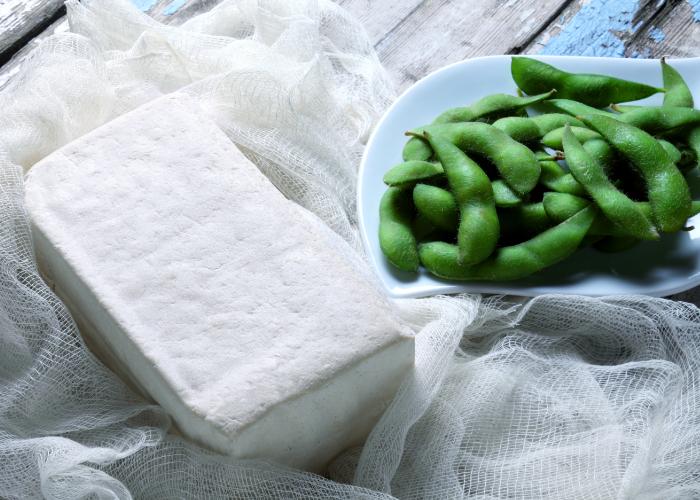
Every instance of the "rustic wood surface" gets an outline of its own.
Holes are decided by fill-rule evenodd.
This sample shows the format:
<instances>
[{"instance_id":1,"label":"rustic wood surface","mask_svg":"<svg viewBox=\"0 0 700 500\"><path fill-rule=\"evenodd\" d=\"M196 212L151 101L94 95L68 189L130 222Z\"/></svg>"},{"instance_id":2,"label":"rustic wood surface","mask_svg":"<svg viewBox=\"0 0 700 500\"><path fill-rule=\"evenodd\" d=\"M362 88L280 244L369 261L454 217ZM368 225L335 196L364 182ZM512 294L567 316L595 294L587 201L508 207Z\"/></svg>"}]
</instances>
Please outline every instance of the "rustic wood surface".
<instances>
[{"instance_id":1,"label":"rustic wood surface","mask_svg":"<svg viewBox=\"0 0 700 500\"><path fill-rule=\"evenodd\" d=\"M0 4L0 56L17 50L45 27L46 24L50 24L53 17L57 15L62 8L63 0L3 0Z\"/></svg>"},{"instance_id":2,"label":"rustic wood surface","mask_svg":"<svg viewBox=\"0 0 700 500\"><path fill-rule=\"evenodd\" d=\"M700 55L700 0L335 0L363 23L382 61L394 77L398 90L402 90L430 72L444 65L474 56L509 53L530 53L655 58L662 56L685 57ZM0 89L16 74L28 52L44 38L67 28L64 19L60 19L62 0L0 0ZM216 4L220 0L130 0L139 8L161 22L175 24ZM677 296L700 305L700 287Z\"/></svg>"}]
</instances>

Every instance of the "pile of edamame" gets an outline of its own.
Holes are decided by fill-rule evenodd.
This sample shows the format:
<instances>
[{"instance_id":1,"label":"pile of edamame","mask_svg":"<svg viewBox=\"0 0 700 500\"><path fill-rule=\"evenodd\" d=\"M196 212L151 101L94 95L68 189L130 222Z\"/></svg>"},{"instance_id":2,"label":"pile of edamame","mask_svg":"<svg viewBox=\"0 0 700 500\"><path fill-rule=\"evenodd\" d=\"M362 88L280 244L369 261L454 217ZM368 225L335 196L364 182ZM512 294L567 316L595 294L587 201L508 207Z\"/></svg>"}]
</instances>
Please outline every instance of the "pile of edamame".
<instances>
[{"instance_id":1,"label":"pile of edamame","mask_svg":"<svg viewBox=\"0 0 700 500\"><path fill-rule=\"evenodd\" d=\"M512 57L511 74L519 89L518 95L493 94L467 106L446 110L429 125L406 132L410 138L403 149L403 162L387 171L383 179L388 187L380 202L379 242L387 261L402 270L416 272L421 265L435 276L452 280L513 280L523 278L563 260L587 244L602 252L621 252L644 240L658 240L661 234L685 230L688 218L700 211L700 202L693 202L685 176L697 166L700 155L700 110L695 110L691 92L680 74L662 58L661 66L664 89L604 75L569 73L529 57ZM641 99L663 91L663 106L627 106L619 104Z\"/></svg>"}]
</instances>

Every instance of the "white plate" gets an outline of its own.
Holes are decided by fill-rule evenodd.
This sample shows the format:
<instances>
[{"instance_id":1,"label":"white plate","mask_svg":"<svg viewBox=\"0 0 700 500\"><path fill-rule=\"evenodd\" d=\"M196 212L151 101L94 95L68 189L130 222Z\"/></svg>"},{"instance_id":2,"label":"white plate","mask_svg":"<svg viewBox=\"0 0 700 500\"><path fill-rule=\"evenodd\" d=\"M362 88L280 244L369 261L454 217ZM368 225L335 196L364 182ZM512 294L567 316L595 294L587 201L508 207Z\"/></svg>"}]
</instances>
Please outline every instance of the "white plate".
<instances>
[{"instance_id":1,"label":"white plate","mask_svg":"<svg viewBox=\"0 0 700 500\"><path fill-rule=\"evenodd\" d=\"M402 160L401 153L406 140L404 131L430 123L444 109L471 103L486 95L499 92L515 93L516 87L510 76L510 56L494 56L463 61L438 70L413 85L391 106L374 131L365 150L359 173L358 196L358 211L361 233L375 269L390 295L396 297L419 297L439 294L465 292L501 293L529 296L551 293L593 295L624 294L669 295L700 285L700 215L692 218L688 224L697 226L696 230L663 236L660 242L645 242L628 251L617 254L603 254L590 249L581 250L566 260L529 278L512 282L453 282L435 278L423 269L417 274L399 271L388 263L381 252L378 240L378 208L380 199L386 188L382 180L384 172ZM550 56L537 58L569 71L602 73L660 86L662 82L659 60ZM694 94L696 103L700 103L700 58L669 61L685 78ZM690 187L697 199L700 192L700 176L696 171ZM640 102L651 104L661 104L661 96L657 95Z\"/></svg>"}]
</instances>

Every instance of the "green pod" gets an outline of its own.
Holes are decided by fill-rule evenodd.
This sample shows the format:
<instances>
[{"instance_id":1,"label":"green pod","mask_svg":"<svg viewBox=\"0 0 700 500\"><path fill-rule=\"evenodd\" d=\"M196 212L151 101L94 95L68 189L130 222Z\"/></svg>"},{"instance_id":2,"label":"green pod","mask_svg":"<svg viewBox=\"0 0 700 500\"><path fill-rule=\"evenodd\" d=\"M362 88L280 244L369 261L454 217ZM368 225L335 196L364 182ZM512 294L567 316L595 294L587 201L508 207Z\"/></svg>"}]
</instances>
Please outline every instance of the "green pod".
<instances>
[{"instance_id":1,"label":"green pod","mask_svg":"<svg viewBox=\"0 0 700 500\"><path fill-rule=\"evenodd\" d=\"M527 57L512 57L511 64L512 77L520 89L531 95L541 93L551 89L556 89L558 98L571 99L596 107L607 106L612 103L627 102L645 98L664 90L649 85L598 74L570 73L538 60Z\"/></svg>"},{"instance_id":2,"label":"green pod","mask_svg":"<svg viewBox=\"0 0 700 500\"><path fill-rule=\"evenodd\" d=\"M567 125L584 127L584 124L574 116L563 113L545 113L531 117L538 127L542 136L553 130Z\"/></svg>"},{"instance_id":3,"label":"green pod","mask_svg":"<svg viewBox=\"0 0 700 500\"><path fill-rule=\"evenodd\" d=\"M571 174L565 171L557 161L543 159L548 156L546 152L535 152L536 156L540 162L541 172L539 183L547 189L557 192L568 193L581 196L585 195L585 191L581 185L575 180Z\"/></svg>"},{"instance_id":4,"label":"green pod","mask_svg":"<svg viewBox=\"0 0 700 500\"><path fill-rule=\"evenodd\" d=\"M448 243L436 242L422 244L419 249L421 262L428 271L439 277L452 280L463 280L508 281L524 278L555 264L565 259L577 250L590 227L596 212L594 207L588 207L561 223L520 244L500 248L487 260L475 266L468 266L459 263L457 247Z\"/></svg>"},{"instance_id":5,"label":"green pod","mask_svg":"<svg viewBox=\"0 0 700 500\"><path fill-rule=\"evenodd\" d=\"M694 102L692 94L688 86L683 78L677 70L668 64L663 57L661 63L663 82L666 92L664 95L663 104L665 106L694 108Z\"/></svg>"},{"instance_id":6,"label":"green pod","mask_svg":"<svg viewBox=\"0 0 700 500\"><path fill-rule=\"evenodd\" d=\"M630 198L616 188L608 178L602 165L584 149L582 145L575 137L570 127L566 126L563 138L564 151L571 173L596 203L605 216L627 232L631 236L641 239L658 239L659 235L652 223L642 212Z\"/></svg>"},{"instance_id":7,"label":"green pod","mask_svg":"<svg viewBox=\"0 0 700 500\"><path fill-rule=\"evenodd\" d=\"M433 123L446 123L469 122L485 118L496 116L510 115L526 107L542 101L550 97L554 93L550 90L539 95L531 96L518 96L506 94L493 94L484 97L469 106L452 108L444 112L437 117Z\"/></svg>"},{"instance_id":8,"label":"green pod","mask_svg":"<svg viewBox=\"0 0 700 500\"><path fill-rule=\"evenodd\" d=\"M591 201L582 197L565 193L548 192L544 193L542 202L545 212L550 219L556 223L562 222L590 205Z\"/></svg>"},{"instance_id":9,"label":"green pod","mask_svg":"<svg viewBox=\"0 0 700 500\"><path fill-rule=\"evenodd\" d=\"M691 164L692 166L687 167L687 171L695 167L700 159L700 127L694 127L685 132L684 138L690 150L694 154L695 158L695 164Z\"/></svg>"},{"instance_id":10,"label":"green pod","mask_svg":"<svg viewBox=\"0 0 700 500\"><path fill-rule=\"evenodd\" d=\"M672 131L684 127L700 125L700 110L681 107L659 106L652 106L629 111L615 116L616 119L641 129L651 134L657 134Z\"/></svg>"},{"instance_id":11,"label":"green pod","mask_svg":"<svg viewBox=\"0 0 700 500\"><path fill-rule=\"evenodd\" d=\"M607 171L611 170L616 160L616 156L615 152L607 142L601 138L591 139L583 143L583 147L589 155L590 155Z\"/></svg>"},{"instance_id":12,"label":"green pod","mask_svg":"<svg viewBox=\"0 0 700 500\"><path fill-rule=\"evenodd\" d=\"M618 116L613 113L570 99L552 99L545 102L546 105L562 113L577 117L582 115L599 114L606 116L613 117Z\"/></svg>"},{"instance_id":13,"label":"green pod","mask_svg":"<svg viewBox=\"0 0 700 500\"><path fill-rule=\"evenodd\" d=\"M582 122L572 116L560 113L549 113L526 118L518 117L508 117L502 118L494 122L493 126L502 130L508 135L515 140L522 143L532 142L540 139L546 134L552 130L561 127L567 124L578 126L583 126Z\"/></svg>"},{"instance_id":14,"label":"green pod","mask_svg":"<svg viewBox=\"0 0 700 500\"><path fill-rule=\"evenodd\" d=\"M453 195L448 191L438 187L424 184L417 184L413 190L413 202L419 214L437 228L449 232L455 232L459 222L459 214L457 204Z\"/></svg>"},{"instance_id":15,"label":"green pod","mask_svg":"<svg viewBox=\"0 0 700 500\"><path fill-rule=\"evenodd\" d=\"M555 149L562 149L563 145L562 141L564 132L564 126L551 131L544 136L541 141L543 145ZM593 139L600 139L601 135L594 131L584 127L571 127L571 131L578 140L583 143Z\"/></svg>"},{"instance_id":16,"label":"green pod","mask_svg":"<svg viewBox=\"0 0 700 500\"><path fill-rule=\"evenodd\" d=\"M493 252L499 239L500 227L495 204L494 195L490 180L478 164L472 160L457 146L441 135L425 132L425 136L442 164L451 190L459 210L459 223L457 233L457 241L459 249L459 261L471 265L481 262Z\"/></svg>"},{"instance_id":17,"label":"green pod","mask_svg":"<svg viewBox=\"0 0 700 500\"><path fill-rule=\"evenodd\" d=\"M432 179L445 174L440 164L423 161L406 161L393 167L384 175L383 180L388 186L405 187L410 187L420 182Z\"/></svg>"},{"instance_id":18,"label":"green pod","mask_svg":"<svg viewBox=\"0 0 700 500\"><path fill-rule=\"evenodd\" d=\"M412 231L413 208L411 191L393 187L389 187L383 196L380 202L379 236L380 248L391 264L404 271L417 271L419 264L417 248L417 242Z\"/></svg>"},{"instance_id":19,"label":"green pod","mask_svg":"<svg viewBox=\"0 0 700 500\"><path fill-rule=\"evenodd\" d=\"M403 162L414 161L429 161L433 155L433 151L427 142L416 137L411 137L404 146L402 153Z\"/></svg>"},{"instance_id":20,"label":"green pod","mask_svg":"<svg viewBox=\"0 0 700 500\"><path fill-rule=\"evenodd\" d=\"M515 117L506 117L495 121L492 125L497 129L501 130L513 139L519 142L524 143L535 141L541 137L541 132L538 126L531 118Z\"/></svg>"},{"instance_id":21,"label":"green pod","mask_svg":"<svg viewBox=\"0 0 700 500\"><path fill-rule=\"evenodd\" d=\"M543 194L543 205L548 217L555 223L560 223L587 206L591 203L589 200L564 193L558 193L551 192ZM590 235L597 235L623 237L627 234L625 230L616 225L600 212L596 217L589 231ZM637 208L648 218L652 217L651 205L647 202L636 202ZM700 201L692 201L691 217L700 212Z\"/></svg>"},{"instance_id":22,"label":"green pod","mask_svg":"<svg viewBox=\"0 0 700 500\"><path fill-rule=\"evenodd\" d=\"M492 182L492 186L496 207L511 207L519 205L522 203L522 199L503 181L499 179Z\"/></svg>"},{"instance_id":23,"label":"green pod","mask_svg":"<svg viewBox=\"0 0 700 500\"><path fill-rule=\"evenodd\" d=\"M694 100L691 92L686 82L677 70L668 64L663 57L661 61L662 72L664 85L667 89L663 102L663 106L694 108ZM681 153L681 159L675 162L682 171L688 171L697 166L698 159L700 159L700 126L694 126L689 128L685 134L685 140L690 149L691 154L685 154Z\"/></svg>"},{"instance_id":24,"label":"green pod","mask_svg":"<svg viewBox=\"0 0 700 500\"><path fill-rule=\"evenodd\" d=\"M666 152L673 162L674 164L678 164L682 158L682 154L680 150L675 146L671 143L665 140L661 139L656 139Z\"/></svg>"},{"instance_id":25,"label":"green pod","mask_svg":"<svg viewBox=\"0 0 700 500\"><path fill-rule=\"evenodd\" d=\"M427 132L432 136L442 138L468 153L475 153L486 158L495 165L501 176L518 195L524 195L531 191L537 183L540 175L540 166L533 152L527 147L511 138L502 131L488 124L476 122L466 123L436 124L414 130L409 135L419 136Z\"/></svg>"},{"instance_id":26,"label":"green pod","mask_svg":"<svg viewBox=\"0 0 700 500\"><path fill-rule=\"evenodd\" d=\"M552 226L552 221L547 215L542 202L528 203L513 207L504 208L500 208L498 212L501 225L502 241L522 241L542 232Z\"/></svg>"},{"instance_id":27,"label":"green pod","mask_svg":"<svg viewBox=\"0 0 700 500\"><path fill-rule=\"evenodd\" d=\"M635 110L643 108L645 106L631 105L624 105L614 104L610 106L613 110L619 113L624 113Z\"/></svg>"},{"instance_id":28,"label":"green pod","mask_svg":"<svg viewBox=\"0 0 700 500\"><path fill-rule=\"evenodd\" d=\"M584 123L598 132L640 172L646 184L648 198L651 204L656 228L664 232L675 232L682 228L690 213L691 207L690 191L686 180L659 143L648 133L635 127L601 115L589 115L581 118Z\"/></svg>"}]
</instances>

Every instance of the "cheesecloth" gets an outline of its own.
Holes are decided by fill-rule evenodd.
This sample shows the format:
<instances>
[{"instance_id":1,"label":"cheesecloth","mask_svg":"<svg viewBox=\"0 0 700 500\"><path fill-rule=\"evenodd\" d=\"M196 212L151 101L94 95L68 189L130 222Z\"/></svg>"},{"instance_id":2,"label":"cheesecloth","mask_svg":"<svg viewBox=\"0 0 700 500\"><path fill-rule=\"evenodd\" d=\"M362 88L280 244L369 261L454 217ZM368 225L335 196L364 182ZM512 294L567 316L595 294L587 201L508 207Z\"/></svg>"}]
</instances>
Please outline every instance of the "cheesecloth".
<instances>
[{"instance_id":1,"label":"cheesecloth","mask_svg":"<svg viewBox=\"0 0 700 500\"><path fill-rule=\"evenodd\" d=\"M343 250L367 267L355 227L355 174L364 139L393 97L392 86L361 26L341 8L325 0L228 0L177 27L162 26L122 0L68 1L70 32L47 39L0 95L0 497L9 499L48 498L306 498L641 499L700 498L700 313L691 304L641 297L546 296L523 302L474 295L403 301L396 305L418 333L416 367L362 449L348 450L331 464L327 478L262 462L232 461L167 434L171 422L161 409L134 394L87 351L67 310L38 276L23 201L23 173L48 153L105 122L160 95L180 89L197 98L230 137L286 195L317 214L348 243Z\"/></svg>"}]
</instances>

